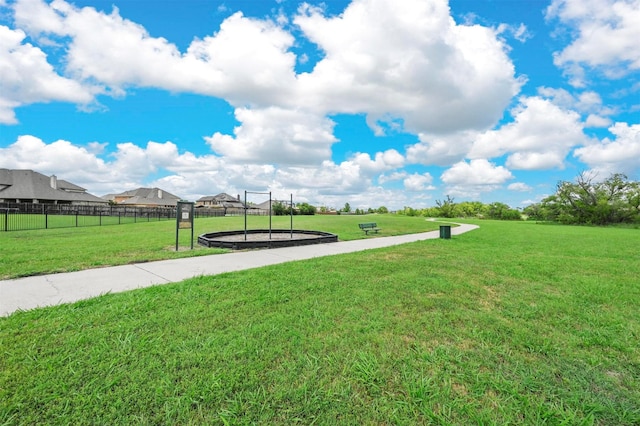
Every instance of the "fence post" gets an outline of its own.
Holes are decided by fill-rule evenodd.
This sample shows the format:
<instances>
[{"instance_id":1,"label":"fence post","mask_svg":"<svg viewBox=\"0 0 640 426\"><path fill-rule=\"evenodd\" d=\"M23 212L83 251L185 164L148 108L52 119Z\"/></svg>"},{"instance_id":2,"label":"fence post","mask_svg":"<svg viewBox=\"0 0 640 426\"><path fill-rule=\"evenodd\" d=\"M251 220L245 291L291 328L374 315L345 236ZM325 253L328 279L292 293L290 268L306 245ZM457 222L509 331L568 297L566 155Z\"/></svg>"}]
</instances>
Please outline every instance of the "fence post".
<instances>
[{"instance_id":1,"label":"fence post","mask_svg":"<svg viewBox=\"0 0 640 426\"><path fill-rule=\"evenodd\" d=\"M4 221L5 231L8 231L8 207L4 212L5 216Z\"/></svg>"},{"instance_id":2,"label":"fence post","mask_svg":"<svg viewBox=\"0 0 640 426\"><path fill-rule=\"evenodd\" d=\"M75 226L78 227L78 211L76 211L75 214Z\"/></svg>"}]
</instances>

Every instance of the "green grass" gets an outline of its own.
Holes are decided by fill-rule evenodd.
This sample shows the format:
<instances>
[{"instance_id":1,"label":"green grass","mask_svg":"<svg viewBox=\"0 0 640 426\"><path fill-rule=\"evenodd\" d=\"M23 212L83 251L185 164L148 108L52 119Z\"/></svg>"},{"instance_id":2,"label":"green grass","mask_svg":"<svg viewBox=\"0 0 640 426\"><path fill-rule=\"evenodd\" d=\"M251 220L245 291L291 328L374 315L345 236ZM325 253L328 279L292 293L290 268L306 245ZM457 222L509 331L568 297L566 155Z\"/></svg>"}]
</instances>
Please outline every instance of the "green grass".
<instances>
[{"instance_id":1,"label":"green grass","mask_svg":"<svg viewBox=\"0 0 640 426\"><path fill-rule=\"evenodd\" d=\"M0 252L3 260L0 264L0 279L12 278L46 273L76 271L83 269L132 263L221 253L225 250L204 248L194 243L194 251L184 250L190 248L190 230L180 230L179 252L175 252L176 221L153 221L109 226L68 228L41 230L0 232ZM319 216L296 216L293 220L293 228L320 230L337 234L340 240L349 240L366 237L356 224L376 219L383 232L374 236L385 236L437 230L437 225L422 218L406 218L390 215L346 216ZM196 218L194 226L194 238L203 233L227 230L244 230L244 217ZM248 216L247 229L269 228L269 217L259 216ZM290 217L273 217L272 228L290 228Z\"/></svg>"},{"instance_id":2,"label":"green grass","mask_svg":"<svg viewBox=\"0 0 640 426\"><path fill-rule=\"evenodd\" d=\"M640 264L637 251L638 231L482 221L480 229L449 240L431 240L394 247L296 262L99 297L69 305L16 313L0 320L0 424L396 424L640 425Z\"/></svg>"}]
</instances>

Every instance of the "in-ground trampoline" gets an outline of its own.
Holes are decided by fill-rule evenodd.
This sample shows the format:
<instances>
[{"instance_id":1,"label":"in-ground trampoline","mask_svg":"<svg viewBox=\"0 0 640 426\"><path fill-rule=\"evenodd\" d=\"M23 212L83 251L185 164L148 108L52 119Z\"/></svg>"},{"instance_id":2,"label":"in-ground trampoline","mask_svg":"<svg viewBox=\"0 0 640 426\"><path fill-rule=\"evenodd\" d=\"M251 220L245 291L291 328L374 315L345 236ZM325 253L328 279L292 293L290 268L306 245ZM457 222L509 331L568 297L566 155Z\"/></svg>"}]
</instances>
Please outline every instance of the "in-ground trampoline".
<instances>
[{"instance_id":1,"label":"in-ground trampoline","mask_svg":"<svg viewBox=\"0 0 640 426\"><path fill-rule=\"evenodd\" d=\"M198 244L208 247L224 248L236 250L266 248L275 248L327 243L338 241L338 236L328 232L308 230L272 229L259 229L257 230L248 230L226 231L203 234L198 237Z\"/></svg>"},{"instance_id":2,"label":"in-ground trampoline","mask_svg":"<svg viewBox=\"0 0 640 426\"><path fill-rule=\"evenodd\" d=\"M245 191L244 200L244 230L223 231L203 234L198 237L198 244L208 247L225 248L234 250L268 248L276 248L328 243L338 241L338 236L327 232L311 230L293 230L293 212L294 206L292 193L288 202L276 201L280 204L285 203L289 205L291 229L273 229L271 223L273 200L270 192L255 192ZM248 209L247 194L256 194L269 195L268 205L269 229L247 229L247 213Z\"/></svg>"}]
</instances>

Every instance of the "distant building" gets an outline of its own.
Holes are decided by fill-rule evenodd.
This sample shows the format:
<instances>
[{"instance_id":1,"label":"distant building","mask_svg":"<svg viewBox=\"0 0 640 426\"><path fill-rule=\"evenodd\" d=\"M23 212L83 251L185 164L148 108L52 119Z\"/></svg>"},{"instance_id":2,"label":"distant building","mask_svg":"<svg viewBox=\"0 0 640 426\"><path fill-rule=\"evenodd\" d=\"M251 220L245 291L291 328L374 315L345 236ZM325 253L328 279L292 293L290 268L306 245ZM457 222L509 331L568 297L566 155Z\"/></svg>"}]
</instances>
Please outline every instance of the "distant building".
<instances>
[{"instance_id":1,"label":"distant building","mask_svg":"<svg viewBox=\"0 0 640 426\"><path fill-rule=\"evenodd\" d=\"M0 169L0 203L56 204L87 205L102 205L107 204L106 200L86 192L86 189L79 186L58 178L54 175L49 176L30 170Z\"/></svg>"},{"instance_id":2,"label":"distant building","mask_svg":"<svg viewBox=\"0 0 640 426\"><path fill-rule=\"evenodd\" d=\"M219 194L214 196L208 196L202 197L196 201L196 207L219 208L237 208L241 209L245 208L244 203L240 200L240 196L234 197L228 194L224 193Z\"/></svg>"},{"instance_id":3,"label":"distant building","mask_svg":"<svg viewBox=\"0 0 640 426\"><path fill-rule=\"evenodd\" d=\"M159 188L138 188L138 189L127 191L117 194L107 194L101 198L107 202L111 202L118 205L141 207L176 207L177 203L181 198L166 191Z\"/></svg>"}]
</instances>

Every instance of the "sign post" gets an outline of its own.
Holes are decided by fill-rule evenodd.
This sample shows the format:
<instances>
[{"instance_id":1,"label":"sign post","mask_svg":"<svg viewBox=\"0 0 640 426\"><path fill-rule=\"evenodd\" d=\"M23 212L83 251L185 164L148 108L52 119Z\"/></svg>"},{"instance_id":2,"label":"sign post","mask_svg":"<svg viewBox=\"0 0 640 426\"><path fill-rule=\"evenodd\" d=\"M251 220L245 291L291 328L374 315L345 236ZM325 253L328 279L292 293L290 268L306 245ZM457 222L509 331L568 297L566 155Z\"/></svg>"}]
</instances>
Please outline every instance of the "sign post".
<instances>
[{"instance_id":1,"label":"sign post","mask_svg":"<svg viewBox=\"0 0 640 426\"><path fill-rule=\"evenodd\" d=\"M179 237L179 229L191 229L191 249L193 249L194 231L194 207L195 203L186 201L177 201L176 228L176 251L178 251Z\"/></svg>"}]
</instances>

